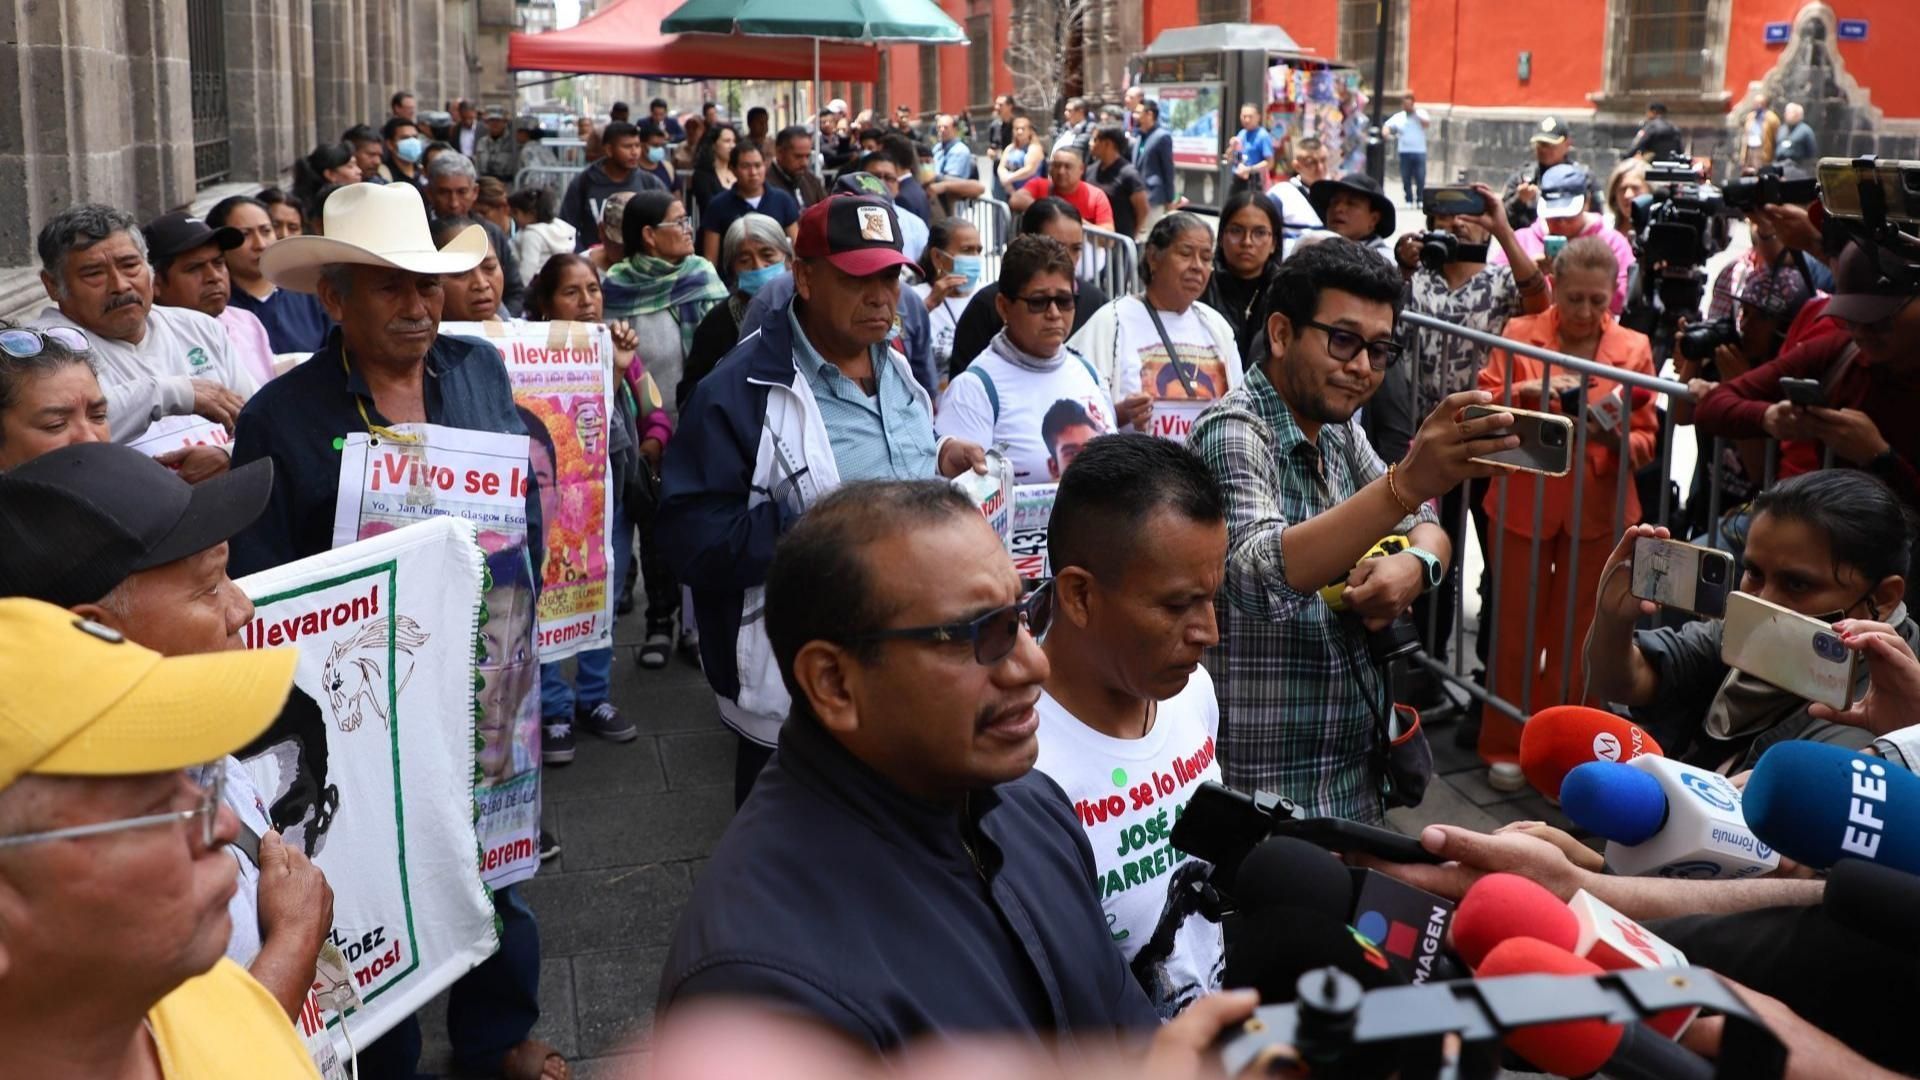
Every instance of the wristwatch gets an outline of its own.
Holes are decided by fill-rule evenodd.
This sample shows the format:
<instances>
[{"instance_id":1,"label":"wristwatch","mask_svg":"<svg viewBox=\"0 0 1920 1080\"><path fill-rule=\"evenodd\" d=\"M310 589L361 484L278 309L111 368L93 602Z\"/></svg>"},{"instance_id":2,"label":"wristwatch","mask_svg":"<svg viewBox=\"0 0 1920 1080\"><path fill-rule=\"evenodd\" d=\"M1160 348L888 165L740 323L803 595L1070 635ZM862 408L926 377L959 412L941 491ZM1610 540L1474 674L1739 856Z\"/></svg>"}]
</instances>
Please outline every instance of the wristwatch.
<instances>
[{"instance_id":1,"label":"wristwatch","mask_svg":"<svg viewBox=\"0 0 1920 1080\"><path fill-rule=\"evenodd\" d=\"M1405 550L1419 559L1423 564L1425 571L1423 583L1423 591L1430 591L1439 586L1444 577L1445 567L1437 555L1417 546L1410 546Z\"/></svg>"}]
</instances>

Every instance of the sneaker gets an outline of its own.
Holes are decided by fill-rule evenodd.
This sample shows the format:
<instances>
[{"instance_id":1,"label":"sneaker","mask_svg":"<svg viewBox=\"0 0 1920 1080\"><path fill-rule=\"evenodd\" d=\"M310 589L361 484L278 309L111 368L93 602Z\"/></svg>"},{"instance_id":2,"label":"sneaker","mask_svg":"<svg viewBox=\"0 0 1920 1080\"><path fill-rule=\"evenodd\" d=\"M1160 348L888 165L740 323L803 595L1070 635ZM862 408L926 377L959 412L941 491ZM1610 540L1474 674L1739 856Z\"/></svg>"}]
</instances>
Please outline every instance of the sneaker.
<instances>
[{"instance_id":1,"label":"sneaker","mask_svg":"<svg viewBox=\"0 0 1920 1080\"><path fill-rule=\"evenodd\" d=\"M671 654L673 642L671 622L649 623L644 641L639 652L639 662L644 668L657 669L665 667Z\"/></svg>"},{"instance_id":2,"label":"sneaker","mask_svg":"<svg viewBox=\"0 0 1920 1080\"><path fill-rule=\"evenodd\" d=\"M623 743L637 739L637 730L634 724L622 717L618 709L609 702L603 701L589 709L582 708L577 711L576 721L579 726L590 733L610 741Z\"/></svg>"},{"instance_id":3,"label":"sneaker","mask_svg":"<svg viewBox=\"0 0 1920 1080\"><path fill-rule=\"evenodd\" d=\"M538 858L540 863L544 864L561 853L561 846L557 838L543 827L539 834Z\"/></svg>"},{"instance_id":4,"label":"sneaker","mask_svg":"<svg viewBox=\"0 0 1920 1080\"><path fill-rule=\"evenodd\" d=\"M1520 792L1528 785L1520 766L1512 762L1501 762L1490 765L1486 779L1490 787L1499 792L1506 793Z\"/></svg>"},{"instance_id":5,"label":"sneaker","mask_svg":"<svg viewBox=\"0 0 1920 1080\"><path fill-rule=\"evenodd\" d=\"M572 719L564 717L549 717L542 720L543 732L542 754L544 763L550 765L568 764L575 758L575 739Z\"/></svg>"}]
</instances>

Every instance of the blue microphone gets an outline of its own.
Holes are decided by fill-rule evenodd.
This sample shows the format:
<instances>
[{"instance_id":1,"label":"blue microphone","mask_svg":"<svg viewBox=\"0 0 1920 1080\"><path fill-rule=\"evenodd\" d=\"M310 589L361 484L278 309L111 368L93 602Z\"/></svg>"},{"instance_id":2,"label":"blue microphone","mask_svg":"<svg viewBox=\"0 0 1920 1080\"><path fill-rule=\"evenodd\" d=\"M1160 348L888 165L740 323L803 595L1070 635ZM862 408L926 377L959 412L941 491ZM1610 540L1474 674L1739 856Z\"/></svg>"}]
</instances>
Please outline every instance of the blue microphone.
<instances>
[{"instance_id":1,"label":"blue microphone","mask_svg":"<svg viewBox=\"0 0 1920 1080\"><path fill-rule=\"evenodd\" d=\"M1606 861L1613 871L1623 875L1698 878L1740 878L1768 872L1778 866L1778 856L1749 828L1742 814L1742 795L1724 776L1663 757L1643 755L1626 762L1595 761L1577 766L1565 775L1560 794L1563 811L1578 825L1607 838Z\"/></svg>"},{"instance_id":2,"label":"blue microphone","mask_svg":"<svg viewBox=\"0 0 1920 1080\"><path fill-rule=\"evenodd\" d=\"M1744 800L1748 821L1757 835L1796 861L1815 869L1828 869L1844 859L1860 859L1909 873L1920 873L1920 777L1890 761L1827 744L1797 741L1778 744L1764 752L1747 785Z\"/></svg>"}]
</instances>

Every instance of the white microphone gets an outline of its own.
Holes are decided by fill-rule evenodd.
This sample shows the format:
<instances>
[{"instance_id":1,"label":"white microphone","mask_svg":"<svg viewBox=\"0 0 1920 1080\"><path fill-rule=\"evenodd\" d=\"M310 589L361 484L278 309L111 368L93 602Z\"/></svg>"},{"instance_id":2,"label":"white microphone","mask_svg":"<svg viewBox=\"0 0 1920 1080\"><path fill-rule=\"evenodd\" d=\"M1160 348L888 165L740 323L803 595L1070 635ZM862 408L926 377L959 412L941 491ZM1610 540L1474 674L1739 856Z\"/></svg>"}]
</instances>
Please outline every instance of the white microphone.
<instances>
[{"instance_id":1,"label":"white microphone","mask_svg":"<svg viewBox=\"0 0 1920 1080\"><path fill-rule=\"evenodd\" d=\"M1663 757L1642 756L1625 763L1594 761L1569 771L1561 789L1562 809L1578 824L1609 839L1604 855L1610 869L1623 875L1702 879L1738 879L1766 873L1778 868L1780 856L1749 829L1742 810L1741 793L1724 776Z\"/></svg>"}]
</instances>

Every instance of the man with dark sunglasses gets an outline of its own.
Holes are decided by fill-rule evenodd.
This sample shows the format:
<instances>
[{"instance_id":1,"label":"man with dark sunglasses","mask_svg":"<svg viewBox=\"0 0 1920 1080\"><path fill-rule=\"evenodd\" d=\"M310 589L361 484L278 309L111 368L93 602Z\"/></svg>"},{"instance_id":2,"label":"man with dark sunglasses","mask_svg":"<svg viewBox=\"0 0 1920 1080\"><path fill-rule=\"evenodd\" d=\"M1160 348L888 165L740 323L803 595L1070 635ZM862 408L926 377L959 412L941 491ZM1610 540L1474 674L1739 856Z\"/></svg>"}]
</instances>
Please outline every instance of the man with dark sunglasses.
<instances>
[{"instance_id":1,"label":"man with dark sunglasses","mask_svg":"<svg viewBox=\"0 0 1920 1080\"><path fill-rule=\"evenodd\" d=\"M1114 946L1091 882L1097 865L1074 809L1054 782L1033 770L1040 721L1035 709L1050 668L1037 640L1051 621L1051 589L1025 590L999 538L967 497L944 481L882 481L846 485L816 504L783 539L767 573L765 617L770 646L794 704L774 756L717 847L685 910L664 964L659 1000L665 1025L688 1001L720 997L757 999L881 1053L894 1053L914 1038L969 1033L1051 1038L1091 1053L1114 1050L1117 1038L1146 1041L1158 1018ZM1224 995L1197 1006L1158 1036L1154 1049L1202 1045L1252 1007L1245 995Z\"/></svg>"},{"instance_id":2,"label":"man with dark sunglasses","mask_svg":"<svg viewBox=\"0 0 1920 1080\"><path fill-rule=\"evenodd\" d=\"M1195 422L1189 440L1226 493L1229 546L1220 606L1226 638L1209 661L1222 711L1232 719L1219 750L1227 784L1289 796L1311 815L1337 815L1375 824L1384 820L1384 780L1374 765L1390 699L1383 665L1372 659L1364 633L1387 625L1442 579L1452 549L1429 503L1462 481L1491 471L1469 460L1519 443L1507 434L1511 413L1464 420L1462 409L1491 399L1478 391L1450 395L1422 423L1402 461L1384 464L1366 440L1356 417L1401 351L1394 334L1403 289L1399 272L1355 241L1335 237L1298 250L1282 266L1270 289L1266 357L1237 388ZM1359 562L1378 540L1396 534L1410 538L1409 551ZM1343 580L1350 618L1342 618L1318 594L1322 587Z\"/></svg>"},{"instance_id":3,"label":"man with dark sunglasses","mask_svg":"<svg viewBox=\"0 0 1920 1080\"><path fill-rule=\"evenodd\" d=\"M197 783L190 771L235 751L269 725L289 692L296 656L290 649L164 658L107 627L50 604L18 598L0 600L0 745L0 1075L11 1077L203 1077L318 1078L318 1072L279 1002L224 953L231 933L228 901L236 886L234 814L219 798L219 782Z\"/></svg>"},{"instance_id":4,"label":"man with dark sunglasses","mask_svg":"<svg viewBox=\"0 0 1920 1080\"><path fill-rule=\"evenodd\" d=\"M1160 1015L1170 1017L1221 985L1225 961L1221 926L1200 915L1192 885L1212 868L1170 846L1167 833L1201 783L1220 780L1215 741L1220 719L1212 681L1200 664L1205 650L1220 641L1213 602L1223 576L1228 542L1224 499L1206 464L1183 446L1140 433L1094 439L1060 478L1048 539L1055 613L1044 648L1052 668L1037 708L1040 720L1038 769L1058 782L1074 806L1104 805L1110 812L1079 818L1095 854L1097 891L1113 938Z\"/></svg>"}]
</instances>

